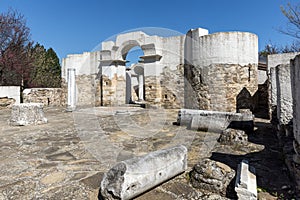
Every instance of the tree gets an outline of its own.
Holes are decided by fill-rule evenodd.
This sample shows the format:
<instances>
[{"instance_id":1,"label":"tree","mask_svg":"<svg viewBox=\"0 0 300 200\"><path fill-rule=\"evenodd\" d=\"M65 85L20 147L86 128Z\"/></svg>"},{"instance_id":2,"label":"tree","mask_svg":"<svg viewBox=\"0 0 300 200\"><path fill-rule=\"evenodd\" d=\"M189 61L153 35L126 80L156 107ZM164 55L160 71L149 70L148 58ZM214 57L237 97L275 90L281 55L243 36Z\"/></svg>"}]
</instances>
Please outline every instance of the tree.
<instances>
[{"instance_id":1,"label":"tree","mask_svg":"<svg viewBox=\"0 0 300 200\"><path fill-rule=\"evenodd\" d=\"M28 52L31 49L32 43L30 39L30 29L26 26L26 22L23 15L13 10L11 10L6 13L0 14L0 85L20 85L23 89L28 83L30 79L31 69L31 64L32 60Z\"/></svg>"},{"instance_id":2,"label":"tree","mask_svg":"<svg viewBox=\"0 0 300 200\"><path fill-rule=\"evenodd\" d=\"M296 38L296 39L300 39L300 4L296 5L292 5L289 3L285 6L287 7L281 6L281 10L285 17L288 19L288 23L285 29L282 29L281 27L280 32L289 35Z\"/></svg>"},{"instance_id":3,"label":"tree","mask_svg":"<svg viewBox=\"0 0 300 200\"><path fill-rule=\"evenodd\" d=\"M32 64L34 69L33 68L32 77L32 85L35 87L60 87L61 85L61 68L58 57L54 50L50 47L47 51L43 46L38 43L33 47L32 54L32 56L34 60Z\"/></svg>"},{"instance_id":4,"label":"tree","mask_svg":"<svg viewBox=\"0 0 300 200\"><path fill-rule=\"evenodd\" d=\"M21 86L21 90L30 87L60 87L61 79L61 67L57 56L54 50L50 47L47 51L43 46L38 43L33 46L33 42L30 38L30 29L26 26L26 22L23 15L14 10L10 10L6 13L0 14L0 85L14 85Z\"/></svg>"}]
</instances>

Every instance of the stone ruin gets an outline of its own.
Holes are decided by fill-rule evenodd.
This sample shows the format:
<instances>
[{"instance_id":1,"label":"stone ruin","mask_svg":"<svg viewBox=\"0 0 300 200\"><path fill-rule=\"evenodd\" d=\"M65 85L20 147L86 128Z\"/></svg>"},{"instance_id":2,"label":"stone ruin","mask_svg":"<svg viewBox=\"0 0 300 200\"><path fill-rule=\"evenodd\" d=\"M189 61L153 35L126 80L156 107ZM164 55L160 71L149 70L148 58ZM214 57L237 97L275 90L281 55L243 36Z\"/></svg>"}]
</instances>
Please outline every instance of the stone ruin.
<instances>
[{"instance_id":1,"label":"stone ruin","mask_svg":"<svg viewBox=\"0 0 300 200\"><path fill-rule=\"evenodd\" d=\"M166 108L187 108L236 112L239 109L254 109L255 105L252 98L257 90L258 86L258 37L254 34L246 32L224 32L209 34L207 29L198 28L189 30L187 34L169 37L162 37L155 35L148 35L141 31L131 32L117 35L114 41L108 41L102 42L100 51L69 55L62 60L62 78L69 85L68 96L68 107L97 106L118 106L133 103L139 103ZM133 47L140 47L144 53L139 62L130 67L126 67L126 56ZM71 69L75 73L70 73Z\"/></svg>"},{"instance_id":2,"label":"stone ruin","mask_svg":"<svg viewBox=\"0 0 300 200\"><path fill-rule=\"evenodd\" d=\"M285 156L285 162L289 169L290 173L296 184L297 194L300 190L300 170L299 166L300 162L300 124L300 95L299 91L300 83L300 57L299 53L287 53L283 54L268 55L268 69L270 74L269 91L269 106L271 121L275 129L276 129L282 145Z\"/></svg>"}]
</instances>

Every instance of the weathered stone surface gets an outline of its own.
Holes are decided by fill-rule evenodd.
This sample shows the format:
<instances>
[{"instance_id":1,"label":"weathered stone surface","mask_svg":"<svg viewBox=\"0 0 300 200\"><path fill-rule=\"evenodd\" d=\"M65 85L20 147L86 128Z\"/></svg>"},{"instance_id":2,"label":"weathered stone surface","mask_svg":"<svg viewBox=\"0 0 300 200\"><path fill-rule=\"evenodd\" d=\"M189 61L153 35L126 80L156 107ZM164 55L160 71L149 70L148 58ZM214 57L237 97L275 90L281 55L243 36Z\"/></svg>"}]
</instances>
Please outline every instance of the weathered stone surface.
<instances>
[{"instance_id":1,"label":"weathered stone surface","mask_svg":"<svg viewBox=\"0 0 300 200\"><path fill-rule=\"evenodd\" d=\"M43 105L39 103L23 103L19 104L15 104L12 106L12 110L11 114L10 123L12 125L18 126L22 126L27 125L34 124L34 125L47 123L47 119L45 118L43 109Z\"/></svg>"},{"instance_id":2,"label":"weathered stone surface","mask_svg":"<svg viewBox=\"0 0 300 200\"><path fill-rule=\"evenodd\" d=\"M80 109L80 119L87 128L79 129L74 119L74 112L64 112L65 108L50 107L44 110L50 123L39 126L11 126L6 122L10 119L11 109L0 109L0 192L0 199L72 199L76 200L89 199L98 199L99 183L102 179L101 176L111 168L117 161L121 161L129 157L141 156L153 151L163 149L180 144L186 144L188 148L188 172L196 164L208 156L202 152L205 152L234 169L240 161L241 157L247 157L256 168L259 187L266 189L269 193L273 192L279 194L283 193L288 200L293 198L293 189L282 189L282 186L291 185L292 181L285 167L274 132L267 120L257 119L257 129L247 146L239 149L229 145L221 145L216 142L218 134L207 132L196 132L181 126L172 125L177 115L178 110L167 109L163 110L165 118L158 114L151 117L156 122L163 121L164 126L158 129L154 126L146 126L151 121L148 109L121 107L99 107L92 109ZM227 199L222 195L195 188L189 183L190 178L187 171L164 183L137 197L138 200L147 200L152 199L171 200L178 199L182 200L201 199ZM42 184L41 179L56 172L62 172L66 174L65 179L51 184ZM130 114L124 117L123 125L119 126L121 122L116 119L114 113L123 110L129 110ZM130 134L129 129L144 134L152 131L155 135L141 138ZM103 155L100 159L89 151L89 146L95 142L95 148ZM79 130L89 131L93 137L89 140L79 137ZM102 142L95 138L98 134L99 127L104 130ZM92 124L90 118L85 117L92 113L96 119ZM228 193L234 195L234 187ZM132 128L133 123L137 125L136 130ZM93 129L95 123L100 124ZM160 109L154 109L156 114ZM234 199L229 196L227 198Z\"/></svg>"},{"instance_id":3,"label":"weathered stone surface","mask_svg":"<svg viewBox=\"0 0 300 200\"><path fill-rule=\"evenodd\" d=\"M245 65L245 66L229 64L212 64L202 68L198 68L191 66L184 71L190 72L185 74L186 79L192 88L192 94L185 98L194 98L193 102L197 102L199 105L187 105L187 101L186 103L185 108L196 108L204 110L213 110L233 112L240 108L248 108L253 109L252 96L256 92L257 88L257 65ZM249 77L249 70L252 73Z\"/></svg>"},{"instance_id":4,"label":"weathered stone surface","mask_svg":"<svg viewBox=\"0 0 300 200\"><path fill-rule=\"evenodd\" d=\"M224 130L229 126L230 122L228 119L221 116L204 116L198 115L200 116L196 116L192 117L191 121L188 127L188 128L192 130L203 131L208 132L206 131L213 132L220 132Z\"/></svg>"},{"instance_id":5,"label":"weathered stone surface","mask_svg":"<svg viewBox=\"0 0 300 200\"><path fill-rule=\"evenodd\" d=\"M292 79L291 77L292 82L291 87L292 85L292 89L293 107L293 132L295 140L300 144L300 89L299 91L300 83L300 55L298 55L291 63L291 71Z\"/></svg>"},{"instance_id":6,"label":"weathered stone surface","mask_svg":"<svg viewBox=\"0 0 300 200\"><path fill-rule=\"evenodd\" d=\"M225 130L227 127L239 129L249 132L253 131L254 123L253 121L254 117L251 112L249 114L248 112L244 113L223 112L203 110L184 109L180 109L178 112L177 123L179 125L187 125L191 126L192 125L197 129L201 129L201 123L202 125L202 130L206 129L208 131L214 131ZM196 116L199 116L199 119L195 118L193 123L192 119Z\"/></svg>"},{"instance_id":7,"label":"weathered stone surface","mask_svg":"<svg viewBox=\"0 0 300 200\"><path fill-rule=\"evenodd\" d=\"M193 187L198 188L203 190L207 190L211 192L223 194L223 195L226 194L226 190L230 182L231 182L235 175L235 171L228 166L222 163L210 160L211 159L204 159L194 166L193 170L190 173L191 183Z\"/></svg>"},{"instance_id":8,"label":"weathered stone surface","mask_svg":"<svg viewBox=\"0 0 300 200\"><path fill-rule=\"evenodd\" d=\"M290 64L285 64L287 65L280 65L276 66L276 75L277 95L277 117L279 121L279 125L281 126L281 132L285 132L289 129L287 127L291 125L292 124L293 114L293 103L291 87L291 81Z\"/></svg>"},{"instance_id":9,"label":"weathered stone surface","mask_svg":"<svg viewBox=\"0 0 300 200\"><path fill-rule=\"evenodd\" d=\"M255 169L249 165L247 160L243 160L238 166L236 181L235 186L235 190L237 193L238 199L241 200L256 200L257 198L257 185L256 180Z\"/></svg>"},{"instance_id":10,"label":"weathered stone surface","mask_svg":"<svg viewBox=\"0 0 300 200\"><path fill-rule=\"evenodd\" d=\"M45 106L65 106L66 104L67 95L66 91L67 92L64 87L60 88L33 88L25 89L23 92L23 102L26 103L41 103Z\"/></svg>"},{"instance_id":11,"label":"weathered stone surface","mask_svg":"<svg viewBox=\"0 0 300 200\"><path fill-rule=\"evenodd\" d=\"M142 157L138 157L123 161L116 165L112 168L105 174L101 183L101 193L104 198L109 199L130 199L140 194L177 175L185 171L187 167L187 148L181 145L171 148L150 153Z\"/></svg>"},{"instance_id":12,"label":"weathered stone surface","mask_svg":"<svg viewBox=\"0 0 300 200\"><path fill-rule=\"evenodd\" d=\"M222 132L218 140L221 144L228 145L247 145L248 141L248 137L243 130L237 130L229 128L223 131Z\"/></svg>"},{"instance_id":13,"label":"weathered stone surface","mask_svg":"<svg viewBox=\"0 0 300 200\"><path fill-rule=\"evenodd\" d=\"M16 102L15 99L6 97L0 97L0 109L2 108L6 108L10 107Z\"/></svg>"}]
</instances>

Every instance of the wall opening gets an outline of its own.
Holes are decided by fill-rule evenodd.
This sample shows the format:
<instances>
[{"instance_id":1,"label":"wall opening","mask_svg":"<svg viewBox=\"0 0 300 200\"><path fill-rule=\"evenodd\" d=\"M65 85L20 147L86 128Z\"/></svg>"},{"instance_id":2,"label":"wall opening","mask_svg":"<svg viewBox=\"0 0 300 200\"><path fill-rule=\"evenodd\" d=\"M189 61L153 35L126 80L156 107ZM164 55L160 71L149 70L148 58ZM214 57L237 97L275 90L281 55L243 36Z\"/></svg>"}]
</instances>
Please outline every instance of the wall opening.
<instances>
[{"instance_id":1,"label":"wall opening","mask_svg":"<svg viewBox=\"0 0 300 200\"><path fill-rule=\"evenodd\" d=\"M145 100L144 78L144 74L143 61L140 57L144 55L144 53L140 46L134 46L127 52L126 52L122 55L124 60L126 60L126 103L134 103L138 101L140 101L140 102Z\"/></svg>"}]
</instances>

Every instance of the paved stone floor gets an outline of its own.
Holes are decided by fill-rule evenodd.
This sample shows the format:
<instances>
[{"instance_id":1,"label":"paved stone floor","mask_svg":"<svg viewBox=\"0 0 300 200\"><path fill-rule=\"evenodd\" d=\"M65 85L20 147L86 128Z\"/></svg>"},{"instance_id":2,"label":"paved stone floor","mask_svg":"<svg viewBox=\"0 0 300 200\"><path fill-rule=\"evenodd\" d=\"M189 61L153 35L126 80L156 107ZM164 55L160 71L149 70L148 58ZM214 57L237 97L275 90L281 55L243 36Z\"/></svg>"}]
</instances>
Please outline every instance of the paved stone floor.
<instances>
[{"instance_id":1,"label":"paved stone floor","mask_svg":"<svg viewBox=\"0 0 300 200\"><path fill-rule=\"evenodd\" d=\"M184 144L189 148L188 159L188 171L137 198L138 200L149 199L221 199L220 195L194 189L188 182L188 173L196 163L205 157L224 163L236 170L237 165L244 157L256 167L258 187L262 194L271 198L270 194L287 197L291 197L293 193L290 180L279 149L276 138L267 120L258 120L256 130L249 138L250 144L241 148L221 145L216 142L220 134L214 133L197 132L188 130L184 127L173 125L177 116L177 110L146 109L130 107L99 107L101 108L82 109L75 112L65 112L63 108L45 108L45 115L48 119L48 124L33 126L10 126L8 122L11 114L9 109L0 110L0 199L98 199L99 187L103 174L118 161L145 154L149 152L173 146L179 144Z\"/></svg>"}]
</instances>

